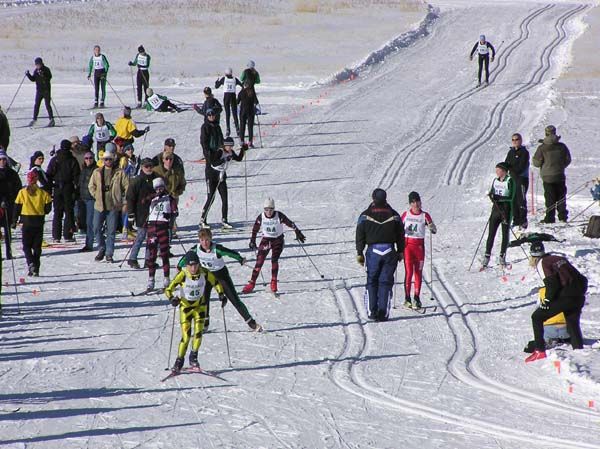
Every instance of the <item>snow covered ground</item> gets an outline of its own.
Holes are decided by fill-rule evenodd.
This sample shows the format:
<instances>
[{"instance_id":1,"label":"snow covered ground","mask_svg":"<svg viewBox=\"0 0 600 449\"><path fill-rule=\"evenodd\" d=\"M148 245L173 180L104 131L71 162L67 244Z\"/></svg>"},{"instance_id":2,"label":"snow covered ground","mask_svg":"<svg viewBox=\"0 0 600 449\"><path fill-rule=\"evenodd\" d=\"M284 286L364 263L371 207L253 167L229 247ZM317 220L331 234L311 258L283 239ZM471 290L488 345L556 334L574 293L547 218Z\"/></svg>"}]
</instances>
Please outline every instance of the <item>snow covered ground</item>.
<instances>
[{"instance_id":1,"label":"snow covered ground","mask_svg":"<svg viewBox=\"0 0 600 449\"><path fill-rule=\"evenodd\" d=\"M0 323L0 446L11 448L167 448L171 447L340 448L600 448L600 357L597 350L600 324L598 242L582 237L581 225L597 205L570 223L550 230L566 242L546 247L563 253L591 279L588 301L581 321L587 348L576 353L564 346L550 351L548 360L525 366L522 348L531 337L530 321L540 280L518 248L508 252L514 267L508 273L467 271L491 207L485 196L496 163L504 158L513 132L522 132L532 152L547 123L556 125L575 160L567 172L571 218L591 203L588 181L599 175L597 109L599 61L596 52L600 14L593 3L442 0L429 33L351 81L301 88L356 62L424 19L425 9L399 24L370 16L361 22L360 33L382 33L356 49L343 48L334 28L326 41L339 59L326 65L311 40L301 44L303 79L292 78L297 59L291 54L257 48L252 52L265 81L259 92L266 115L260 118L264 148L250 153L247 168L249 217L245 217L244 164L234 164L229 179L231 218L243 231L218 235L218 242L247 253L248 227L268 194L306 232L306 250L326 279L322 279L290 235L280 265L281 300L274 301L260 290L243 298L255 318L269 330L264 334L250 333L233 308L225 308L233 366L228 368L223 323L217 303L213 303L211 328L201 346L200 363L226 380L187 374L160 384L167 362L173 311L162 297L130 297L129 290L143 289L147 273L96 262L70 247L45 251L40 278L19 280L25 271L22 257L15 261L22 314L17 316L13 282L4 287L5 316ZM428 310L423 316L397 307L388 323L367 322L362 303L364 272L354 261L354 228L357 215L368 205L370 193L377 185L387 189L390 203L399 210L406 207L408 191L418 190L439 228L426 263L426 279L433 272L433 295L425 288L423 294ZM66 62L50 65L69 81L55 80L54 99L63 118L56 129L27 129L33 92L30 85L20 93L9 115L14 133L10 154L25 162L35 149L46 150L71 134L81 134L90 125L90 87L68 72L72 37L53 32L51 48ZM153 128L142 150L153 155L168 135L177 138L177 151L187 162L199 159L199 119L189 114L161 115L135 111L134 119ZM182 240L172 247L177 256L193 243L204 193L203 165L187 163L188 189L183 197ZM466 56L480 33L485 33L498 50L489 88L474 90L476 69ZM160 92L184 101L198 101L198 90L228 59L218 51L218 60L196 78L160 79ZM536 212L529 217L535 230L544 201L537 169L532 187ZM128 102L132 96L125 70L115 70L115 90ZM3 82L22 77L15 54L2 52L3 66L14 59L14 75L3 71ZM238 288L246 282L250 270L236 264L229 267ZM0 104L6 107L18 84L0 85ZM260 42L275 49L284 25ZM118 102L109 91L108 119L118 117ZM156 54L182 55L157 39ZM98 5L69 5L75 15ZM139 43L121 42L124 56ZM121 242L115 258L124 257L128 246ZM247 58L248 50L240 51L238 66ZM4 279L11 279L10 265L5 265ZM91 43L84 39L76 44L86 49ZM209 221L220 219L215 207ZM397 284L399 306L403 285Z\"/></svg>"}]
</instances>

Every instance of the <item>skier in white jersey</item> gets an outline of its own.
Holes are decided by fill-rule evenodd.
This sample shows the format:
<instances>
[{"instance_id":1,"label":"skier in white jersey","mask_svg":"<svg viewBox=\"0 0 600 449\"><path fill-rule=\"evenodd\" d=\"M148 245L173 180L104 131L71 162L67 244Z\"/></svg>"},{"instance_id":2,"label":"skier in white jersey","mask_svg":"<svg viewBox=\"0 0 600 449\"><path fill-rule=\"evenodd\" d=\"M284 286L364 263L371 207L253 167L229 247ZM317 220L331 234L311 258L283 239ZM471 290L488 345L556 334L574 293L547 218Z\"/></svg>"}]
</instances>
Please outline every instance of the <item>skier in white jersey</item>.
<instances>
[{"instance_id":1,"label":"skier in white jersey","mask_svg":"<svg viewBox=\"0 0 600 449\"><path fill-rule=\"evenodd\" d=\"M164 112L181 112L181 109L170 101L166 96L160 95L154 92L152 88L147 88L146 91L147 98L146 99L146 105L145 109L149 111Z\"/></svg>"},{"instance_id":2,"label":"skier in white jersey","mask_svg":"<svg viewBox=\"0 0 600 449\"><path fill-rule=\"evenodd\" d=\"M478 55L478 86L482 85L481 84L482 70L485 65L486 81L485 79L486 86L489 82L489 68L490 58L489 54L491 50L491 62L494 62L495 56L495 50L492 44L486 40L485 35L481 34L478 42L474 45L470 54L470 60L472 60L476 51Z\"/></svg>"},{"instance_id":3,"label":"skier in white jersey","mask_svg":"<svg viewBox=\"0 0 600 449\"><path fill-rule=\"evenodd\" d=\"M404 305L409 308L421 309L420 293L422 281L422 274L425 257L425 235L427 227L433 235L438 231L429 213L426 212L421 209L421 199L419 193L413 191L409 193L408 197L410 208L401 215L404 226L405 236L404 261L405 271L405 301ZM414 276L414 298L411 302L411 288L413 276Z\"/></svg>"},{"instance_id":4,"label":"skier in white jersey","mask_svg":"<svg viewBox=\"0 0 600 449\"><path fill-rule=\"evenodd\" d=\"M232 113L236 130L236 136L239 135L239 122L237 112L237 105L236 86L244 87L239 79L233 76L231 68L227 68L224 76L216 80L215 85L215 89L217 89L223 85L224 92L223 103L226 115L226 137L229 137L231 133L230 126L230 119Z\"/></svg>"},{"instance_id":5,"label":"skier in white jersey","mask_svg":"<svg viewBox=\"0 0 600 449\"><path fill-rule=\"evenodd\" d=\"M137 86L137 108L142 108L142 92L146 93L146 102L148 99L148 95L146 91L149 87L149 69L151 60L151 56L146 52L144 47L141 44L138 48L138 52L132 61L129 61L128 64L130 67L137 66L138 69L136 78Z\"/></svg>"},{"instance_id":6,"label":"skier in white jersey","mask_svg":"<svg viewBox=\"0 0 600 449\"><path fill-rule=\"evenodd\" d=\"M99 106L103 109L106 95L107 74L109 69L109 63L105 55L101 53L101 49L99 45L95 45L93 50L93 54L89 61L88 68L88 74L87 79L90 80L93 72L93 76L94 94L95 98L94 103L94 108L98 108L99 92L101 88L102 94Z\"/></svg>"},{"instance_id":7,"label":"skier in white jersey","mask_svg":"<svg viewBox=\"0 0 600 449\"><path fill-rule=\"evenodd\" d=\"M253 251L257 250L256 240L257 234L260 229L262 238L258 247L256 263L249 281L242 291L244 294L251 293L254 289L256 281L269 251L272 250L272 264L270 289L274 293L278 291L277 281L279 265L278 261L284 247L284 231L283 224L294 230L296 238L300 243L305 243L305 236L289 218L281 212L275 210L275 201L271 198L267 198L264 203L264 212L257 217L253 227L249 247Z\"/></svg>"}]
</instances>

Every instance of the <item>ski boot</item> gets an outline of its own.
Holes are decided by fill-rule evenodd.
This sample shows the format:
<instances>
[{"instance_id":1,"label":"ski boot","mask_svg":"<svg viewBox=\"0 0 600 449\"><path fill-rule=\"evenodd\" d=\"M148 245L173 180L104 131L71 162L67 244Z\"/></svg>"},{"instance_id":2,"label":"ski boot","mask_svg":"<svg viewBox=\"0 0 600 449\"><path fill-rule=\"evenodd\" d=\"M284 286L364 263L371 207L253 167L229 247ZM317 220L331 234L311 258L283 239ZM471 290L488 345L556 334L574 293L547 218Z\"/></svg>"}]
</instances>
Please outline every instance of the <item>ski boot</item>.
<instances>
[{"instance_id":1,"label":"ski boot","mask_svg":"<svg viewBox=\"0 0 600 449\"><path fill-rule=\"evenodd\" d=\"M230 137L231 131L230 133L230 129L227 129L225 137Z\"/></svg>"},{"instance_id":2,"label":"ski boot","mask_svg":"<svg viewBox=\"0 0 600 449\"><path fill-rule=\"evenodd\" d=\"M387 318L386 313L384 310L379 310L376 317L376 321L380 322L384 322L388 320L388 316Z\"/></svg>"},{"instance_id":3,"label":"ski boot","mask_svg":"<svg viewBox=\"0 0 600 449\"><path fill-rule=\"evenodd\" d=\"M140 269L140 266L137 260L128 260L127 263L130 268L139 269Z\"/></svg>"},{"instance_id":4,"label":"ski boot","mask_svg":"<svg viewBox=\"0 0 600 449\"><path fill-rule=\"evenodd\" d=\"M252 318L248 321L247 322L248 326L255 332L263 332L264 328Z\"/></svg>"},{"instance_id":5,"label":"ski boot","mask_svg":"<svg viewBox=\"0 0 600 449\"><path fill-rule=\"evenodd\" d=\"M33 121L32 119L28 125L28 127L33 127L35 124L37 120L35 119L33 119Z\"/></svg>"},{"instance_id":6,"label":"ski boot","mask_svg":"<svg viewBox=\"0 0 600 449\"><path fill-rule=\"evenodd\" d=\"M104 108L105 106L104 101L101 101L99 105L99 108Z\"/></svg>"},{"instance_id":7,"label":"ski boot","mask_svg":"<svg viewBox=\"0 0 600 449\"><path fill-rule=\"evenodd\" d=\"M535 349L532 354L525 359L525 362L528 363L547 358L546 357L546 353L545 350L543 350Z\"/></svg>"},{"instance_id":8,"label":"ski boot","mask_svg":"<svg viewBox=\"0 0 600 449\"><path fill-rule=\"evenodd\" d=\"M105 254L104 250L100 250L96 256L95 257L95 261L102 261L104 258Z\"/></svg>"},{"instance_id":9,"label":"ski boot","mask_svg":"<svg viewBox=\"0 0 600 449\"><path fill-rule=\"evenodd\" d=\"M210 229L210 226L203 220L202 219L199 223L199 228L202 229Z\"/></svg>"},{"instance_id":10,"label":"ski boot","mask_svg":"<svg viewBox=\"0 0 600 449\"><path fill-rule=\"evenodd\" d=\"M189 355L189 362L190 366L194 368L198 368L200 367L198 361L198 352L196 351L191 351Z\"/></svg>"},{"instance_id":11,"label":"ski boot","mask_svg":"<svg viewBox=\"0 0 600 449\"><path fill-rule=\"evenodd\" d=\"M227 219L223 219L222 221L222 225L223 229L227 229L229 230L233 229L233 226L229 223Z\"/></svg>"},{"instance_id":12,"label":"ski boot","mask_svg":"<svg viewBox=\"0 0 600 449\"><path fill-rule=\"evenodd\" d=\"M172 370L174 373L179 373L183 367L184 363L184 358L182 357L177 357L176 359L173 367Z\"/></svg>"},{"instance_id":13,"label":"ski boot","mask_svg":"<svg viewBox=\"0 0 600 449\"><path fill-rule=\"evenodd\" d=\"M208 330L210 323L210 321L208 317L206 319L205 317L204 323L203 332L206 332Z\"/></svg>"},{"instance_id":14,"label":"ski boot","mask_svg":"<svg viewBox=\"0 0 600 449\"><path fill-rule=\"evenodd\" d=\"M405 299L404 306L407 308L412 308L412 302L410 296L406 296Z\"/></svg>"},{"instance_id":15,"label":"ski boot","mask_svg":"<svg viewBox=\"0 0 600 449\"><path fill-rule=\"evenodd\" d=\"M418 295L415 295L412 302L412 309L417 310L418 310L422 308L422 304Z\"/></svg>"},{"instance_id":16,"label":"ski boot","mask_svg":"<svg viewBox=\"0 0 600 449\"><path fill-rule=\"evenodd\" d=\"M500 254L498 258L498 263L502 268L506 268L508 265L506 258L504 254Z\"/></svg>"},{"instance_id":17,"label":"ski boot","mask_svg":"<svg viewBox=\"0 0 600 449\"><path fill-rule=\"evenodd\" d=\"M98 107L98 101L96 100L93 105L93 109L97 109Z\"/></svg>"},{"instance_id":18,"label":"ski boot","mask_svg":"<svg viewBox=\"0 0 600 449\"><path fill-rule=\"evenodd\" d=\"M54 119L50 119L48 124L47 127L54 127L55 125L55 121Z\"/></svg>"},{"instance_id":19,"label":"ski boot","mask_svg":"<svg viewBox=\"0 0 600 449\"><path fill-rule=\"evenodd\" d=\"M271 292L276 293L277 293L278 290L277 285L277 279L272 279L270 283L270 288Z\"/></svg>"},{"instance_id":20,"label":"ski boot","mask_svg":"<svg viewBox=\"0 0 600 449\"><path fill-rule=\"evenodd\" d=\"M111 263L115 262L114 261L113 257L111 256L106 256L105 258L106 262Z\"/></svg>"},{"instance_id":21,"label":"ski boot","mask_svg":"<svg viewBox=\"0 0 600 449\"><path fill-rule=\"evenodd\" d=\"M28 276L34 276L35 268L35 266L32 262L28 267Z\"/></svg>"},{"instance_id":22,"label":"ski boot","mask_svg":"<svg viewBox=\"0 0 600 449\"><path fill-rule=\"evenodd\" d=\"M248 148L254 149L255 147L252 141L251 140L248 144Z\"/></svg>"},{"instance_id":23,"label":"ski boot","mask_svg":"<svg viewBox=\"0 0 600 449\"><path fill-rule=\"evenodd\" d=\"M483 259L482 262L481 268L482 270L487 268L489 265L490 259L490 255L486 254Z\"/></svg>"},{"instance_id":24,"label":"ski boot","mask_svg":"<svg viewBox=\"0 0 600 449\"><path fill-rule=\"evenodd\" d=\"M142 102L137 102L136 108L139 109L143 108L142 107Z\"/></svg>"},{"instance_id":25,"label":"ski boot","mask_svg":"<svg viewBox=\"0 0 600 449\"><path fill-rule=\"evenodd\" d=\"M155 279L154 277L150 277L148 280L146 288L147 292L148 291L154 290L155 286Z\"/></svg>"},{"instance_id":26,"label":"ski boot","mask_svg":"<svg viewBox=\"0 0 600 449\"><path fill-rule=\"evenodd\" d=\"M165 277L163 280L163 288L165 289L169 286L171 282L170 277Z\"/></svg>"},{"instance_id":27,"label":"ski boot","mask_svg":"<svg viewBox=\"0 0 600 449\"><path fill-rule=\"evenodd\" d=\"M243 288L242 293L246 294L251 293L252 293L255 287L255 281L249 281L247 285Z\"/></svg>"}]
</instances>

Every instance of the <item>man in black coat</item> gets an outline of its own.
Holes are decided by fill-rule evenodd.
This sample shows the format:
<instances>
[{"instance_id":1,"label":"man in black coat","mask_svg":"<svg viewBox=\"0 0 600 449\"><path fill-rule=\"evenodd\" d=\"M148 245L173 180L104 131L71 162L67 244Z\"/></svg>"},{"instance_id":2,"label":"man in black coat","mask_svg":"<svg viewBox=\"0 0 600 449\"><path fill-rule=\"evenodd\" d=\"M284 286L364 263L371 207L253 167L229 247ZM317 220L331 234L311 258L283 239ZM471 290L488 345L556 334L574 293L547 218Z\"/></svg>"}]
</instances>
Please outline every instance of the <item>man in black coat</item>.
<instances>
[{"instance_id":1,"label":"man in black coat","mask_svg":"<svg viewBox=\"0 0 600 449\"><path fill-rule=\"evenodd\" d=\"M215 98L210 87L206 86L203 91L205 97L205 101L201 106L196 104L193 106L194 110L200 114L204 115L204 122L207 123L208 121L208 111L211 111L215 114L216 122L220 124L220 113L222 112L223 108L219 101Z\"/></svg>"},{"instance_id":2,"label":"man in black coat","mask_svg":"<svg viewBox=\"0 0 600 449\"><path fill-rule=\"evenodd\" d=\"M10 140L10 128L7 116L6 116L1 107L0 108L0 149L7 151Z\"/></svg>"},{"instance_id":3,"label":"man in black coat","mask_svg":"<svg viewBox=\"0 0 600 449\"><path fill-rule=\"evenodd\" d=\"M55 125L51 103L51 83L52 75L50 69L44 65L42 58L39 57L35 59L35 69L33 74L31 74L28 69L25 74L29 79L31 81L36 83L36 94L32 121L30 122L29 126L33 126L37 120L42 99L44 100L49 119L48 127L52 127Z\"/></svg>"},{"instance_id":4,"label":"man in black coat","mask_svg":"<svg viewBox=\"0 0 600 449\"><path fill-rule=\"evenodd\" d=\"M129 184L126 194L128 217L129 223L135 223L137 227L137 231L136 238L132 246L129 257L127 262L129 267L139 269L140 267L137 258L142 245L146 241L147 229L146 225L147 223L151 199L155 192L153 186L153 180L159 176L153 172L154 163L150 158L144 158L141 162L141 172Z\"/></svg>"},{"instance_id":5,"label":"man in black coat","mask_svg":"<svg viewBox=\"0 0 600 449\"><path fill-rule=\"evenodd\" d=\"M529 185L529 174L530 156L528 151L522 144L522 136L518 133L513 133L511 141L511 146L507 155L505 161L509 169L509 175L514 180L515 192L512 209L513 213L513 226L518 226L525 230L528 226L527 215L527 202L526 197Z\"/></svg>"},{"instance_id":6,"label":"man in black coat","mask_svg":"<svg viewBox=\"0 0 600 449\"><path fill-rule=\"evenodd\" d=\"M380 321L385 321L389 318L390 302L393 293L394 275L398 264L403 258L405 242L404 226L401 217L387 202L387 196L385 190L377 188L373 191L372 196L373 201L367 209L361 213L356 229L356 238L357 262L364 266L366 261L367 273L367 281L365 291L365 301L368 317ZM362 254L368 245L366 256Z\"/></svg>"},{"instance_id":7,"label":"man in black coat","mask_svg":"<svg viewBox=\"0 0 600 449\"><path fill-rule=\"evenodd\" d=\"M60 148L50 162L46 172L48 178L53 187L53 200L54 214L52 226L52 232L54 241L59 243L62 235L66 241L73 241L73 234L75 226L74 213L74 204L75 200L78 196L79 178L81 169L77 160L73 155L71 151L71 142L65 139L61 141ZM64 227L63 224L63 214L64 216Z\"/></svg>"},{"instance_id":8,"label":"man in black coat","mask_svg":"<svg viewBox=\"0 0 600 449\"><path fill-rule=\"evenodd\" d=\"M8 157L5 151L0 150L0 207L2 210L1 216L2 222L1 224L3 229L6 248L6 255L5 259L12 259L11 242L11 235L10 226L13 221L13 217L15 206L15 200L19 190L22 188L22 183L16 171L9 167L9 162Z\"/></svg>"}]
</instances>

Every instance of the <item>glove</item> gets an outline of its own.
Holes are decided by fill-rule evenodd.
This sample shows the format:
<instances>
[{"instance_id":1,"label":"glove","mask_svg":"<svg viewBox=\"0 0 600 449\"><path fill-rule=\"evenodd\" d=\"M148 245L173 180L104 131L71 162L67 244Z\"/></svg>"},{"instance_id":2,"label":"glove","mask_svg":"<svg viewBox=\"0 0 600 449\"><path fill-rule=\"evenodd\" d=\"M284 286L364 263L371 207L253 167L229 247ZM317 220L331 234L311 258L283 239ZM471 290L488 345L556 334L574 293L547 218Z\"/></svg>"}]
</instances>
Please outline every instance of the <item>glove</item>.
<instances>
[{"instance_id":1,"label":"glove","mask_svg":"<svg viewBox=\"0 0 600 449\"><path fill-rule=\"evenodd\" d=\"M473 60L473 56L471 56L469 58L471 62Z\"/></svg>"},{"instance_id":2,"label":"glove","mask_svg":"<svg viewBox=\"0 0 600 449\"><path fill-rule=\"evenodd\" d=\"M25 73L25 75L30 76L30 72L28 69Z\"/></svg>"},{"instance_id":3,"label":"glove","mask_svg":"<svg viewBox=\"0 0 600 449\"><path fill-rule=\"evenodd\" d=\"M437 229L436 225L432 222L428 225L430 231L432 234L436 234L437 233Z\"/></svg>"},{"instance_id":4,"label":"glove","mask_svg":"<svg viewBox=\"0 0 600 449\"><path fill-rule=\"evenodd\" d=\"M224 308L227 303L227 298L224 293L219 293L219 299L221 302L221 307Z\"/></svg>"},{"instance_id":5,"label":"glove","mask_svg":"<svg viewBox=\"0 0 600 449\"><path fill-rule=\"evenodd\" d=\"M150 126L148 125L144 128L144 132L147 133L150 131Z\"/></svg>"},{"instance_id":6,"label":"glove","mask_svg":"<svg viewBox=\"0 0 600 449\"><path fill-rule=\"evenodd\" d=\"M241 265L245 265L247 261L247 259L245 258L241 258L243 259L239 262L240 264Z\"/></svg>"},{"instance_id":7,"label":"glove","mask_svg":"<svg viewBox=\"0 0 600 449\"><path fill-rule=\"evenodd\" d=\"M495 57L493 55L491 58L491 62L494 62Z\"/></svg>"},{"instance_id":8,"label":"glove","mask_svg":"<svg viewBox=\"0 0 600 449\"><path fill-rule=\"evenodd\" d=\"M177 307L180 304L181 300L179 297L176 296L172 298L171 297L170 302L173 307Z\"/></svg>"},{"instance_id":9,"label":"glove","mask_svg":"<svg viewBox=\"0 0 600 449\"><path fill-rule=\"evenodd\" d=\"M87 78L89 81L91 79L91 75L88 75Z\"/></svg>"},{"instance_id":10,"label":"glove","mask_svg":"<svg viewBox=\"0 0 600 449\"><path fill-rule=\"evenodd\" d=\"M130 226L134 226L135 220L135 214L131 213L129 214L128 215L128 222L132 225Z\"/></svg>"},{"instance_id":11,"label":"glove","mask_svg":"<svg viewBox=\"0 0 600 449\"><path fill-rule=\"evenodd\" d=\"M5 209L5 210L8 209L8 205L6 201L4 199L0 204L0 208Z\"/></svg>"},{"instance_id":12,"label":"glove","mask_svg":"<svg viewBox=\"0 0 600 449\"><path fill-rule=\"evenodd\" d=\"M259 106L257 104L255 107L255 114L257 115L261 115L261 110Z\"/></svg>"},{"instance_id":13,"label":"glove","mask_svg":"<svg viewBox=\"0 0 600 449\"><path fill-rule=\"evenodd\" d=\"M399 252L398 255L398 263L402 262L404 258L404 256L403 252Z\"/></svg>"},{"instance_id":14,"label":"glove","mask_svg":"<svg viewBox=\"0 0 600 449\"><path fill-rule=\"evenodd\" d=\"M192 106L195 111L200 114L204 113L203 112L203 110L201 106L197 104L193 104Z\"/></svg>"},{"instance_id":15,"label":"glove","mask_svg":"<svg viewBox=\"0 0 600 449\"><path fill-rule=\"evenodd\" d=\"M241 151L246 152L248 149L249 148L247 143L243 143L241 146Z\"/></svg>"},{"instance_id":16,"label":"glove","mask_svg":"<svg viewBox=\"0 0 600 449\"><path fill-rule=\"evenodd\" d=\"M162 214L165 219L170 220L172 216L172 214L170 213L166 213L166 212Z\"/></svg>"},{"instance_id":17,"label":"glove","mask_svg":"<svg viewBox=\"0 0 600 449\"><path fill-rule=\"evenodd\" d=\"M360 254L356 256L357 263L362 266L364 266L365 262L365 259L363 255L361 254Z\"/></svg>"},{"instance_id":18,"label":"glove","mask_svg":"<svg viewBox=\"0 0 600 449\"><path fill-rule=\"evenodd\" d=\"M128 64L130 66L134 66L134 63L131 61L129 61Z\"/></svg>"},{"instance_id":19,"label":"glove","mask_svg":"<svg viewBox=\"0 0 600 449\"><path fill-rule=\"evenodd\" d=\"M302 232L298 229L296 229L295 232L296 239L301 243L304 243L306 239Z\"/></svg>"},{"instance_id":20,"label":"glove","mask_svg":"<svg viewBox=\"0 0 600 449\"><path fill-rule=\"evenodd\" d=\"M99 79L102 80L106 80L106 74L101 74L103 75L100 75Z\"/></svg>"},{"instance_id":21,"label":"glove","mask_svg":"<svg viewBox=\"0 0 600 449\"><path fill-rule=\"evenodd\" d=\"M253 250L251 251L256 251L257 249L256 241L252 240L251 240L249 244L249 249Z\"/></svg>"},{"instance_id":22,"label":"glove","mask_svg":"<svg viewBox=\"0 0 600 449\"><path fill-rule=\"evenodd\" d=\"M11 227L13 230L17 228L17 222L16 220L11 223Z\"/></svg>"}]
</instances>

